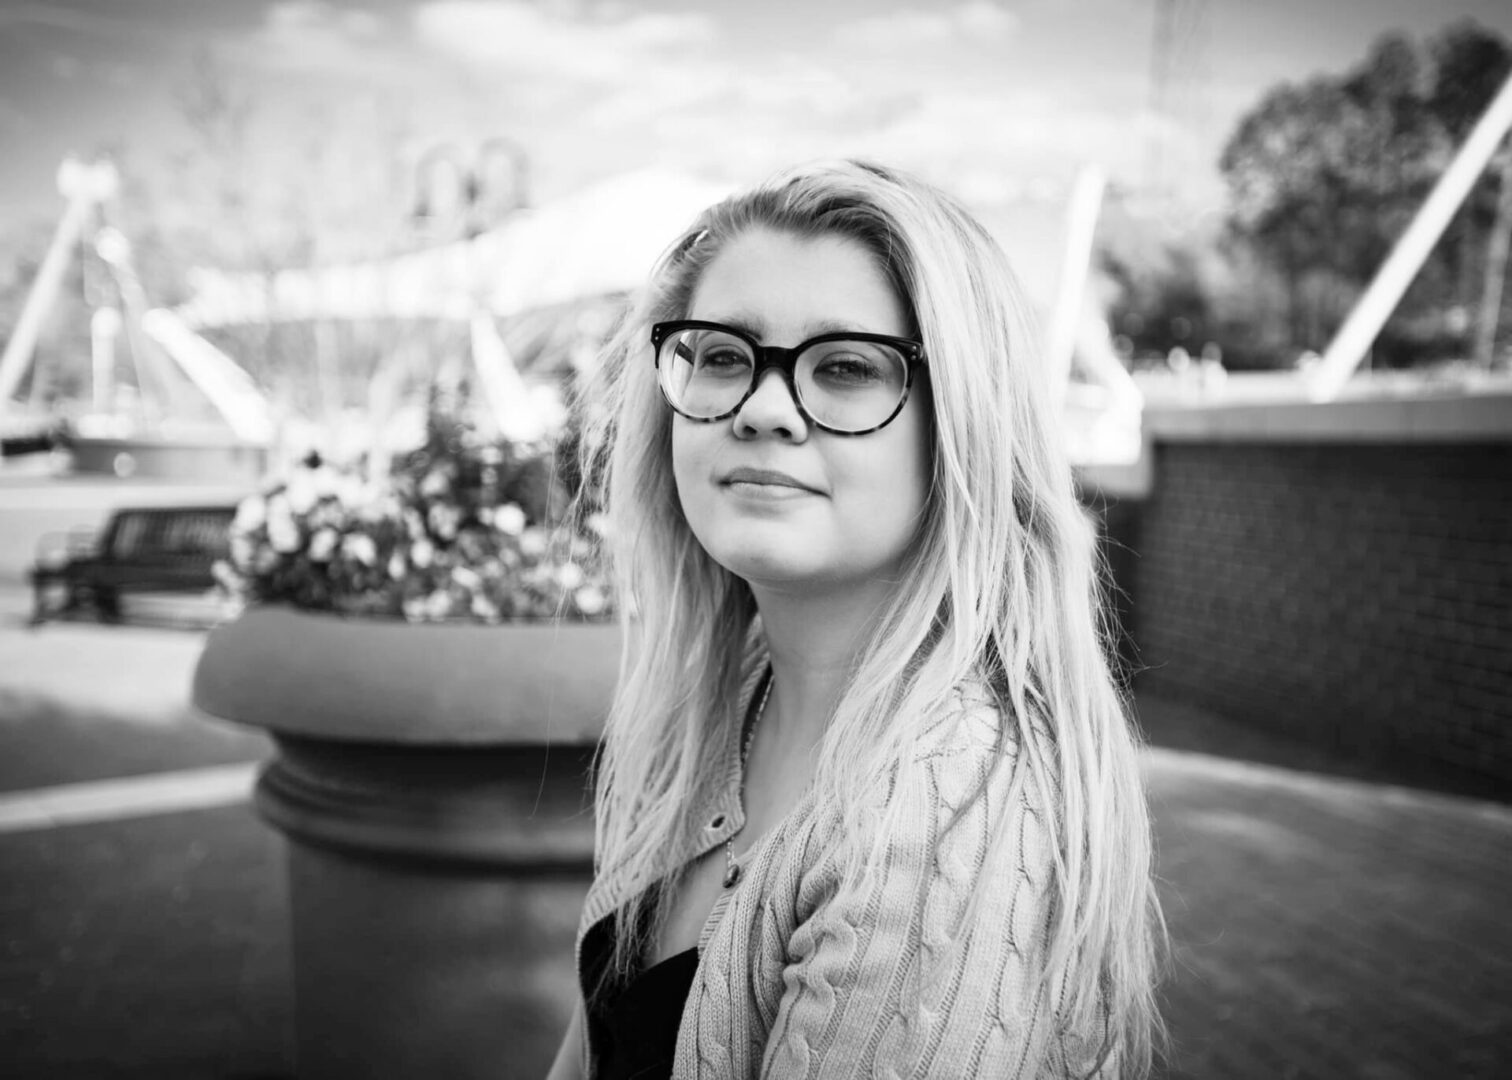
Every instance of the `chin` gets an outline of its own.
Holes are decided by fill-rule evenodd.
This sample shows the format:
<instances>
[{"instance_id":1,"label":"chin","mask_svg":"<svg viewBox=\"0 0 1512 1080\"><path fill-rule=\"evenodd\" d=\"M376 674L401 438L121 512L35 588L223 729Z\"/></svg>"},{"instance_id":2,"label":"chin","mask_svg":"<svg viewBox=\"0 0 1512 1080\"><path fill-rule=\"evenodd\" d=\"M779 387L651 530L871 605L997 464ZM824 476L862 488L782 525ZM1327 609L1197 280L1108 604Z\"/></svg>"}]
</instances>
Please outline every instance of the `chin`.
<instances>
[{"instance_id":1,"label":"chin","mask_svg":"<svg viewBox=\"0 0 1512 1080\"><path fill-rule=\"evenodd\" d=\"M819 568L797 554L763 545L738 544L721 549L711 549L711 557L728 571L751 584L779 586L801 584L821 576Z\"/></svg>"}]
</instances>

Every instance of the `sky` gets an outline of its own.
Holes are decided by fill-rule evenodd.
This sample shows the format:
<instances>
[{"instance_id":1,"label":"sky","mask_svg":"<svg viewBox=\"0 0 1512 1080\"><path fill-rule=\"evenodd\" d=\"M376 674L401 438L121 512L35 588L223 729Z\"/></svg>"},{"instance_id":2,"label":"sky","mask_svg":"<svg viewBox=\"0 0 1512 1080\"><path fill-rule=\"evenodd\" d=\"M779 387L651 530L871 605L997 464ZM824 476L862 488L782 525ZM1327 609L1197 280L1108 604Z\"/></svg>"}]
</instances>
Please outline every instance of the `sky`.
<instances>
[{"instance_id":1,"label":"sky","mask_svg":"<svg viewBox=\"0 0 1512 1080\"><path fill-rule=\"evenodd\" d=\"M197 57L211 56L229 84L250 102L252 142L261 167L297 171L310 146L356 130L385 131L406 163L443 144L471 153L487 138L504 136L526 150L533 201L547 201L619 172L655 164L738 185L790 162L837 155L867 156L912 169L981 208L1056 196L1088 164L1128 187L1162 176L1197 212L1222 206L1216 162L1225 134L1270 85L1348 68L1387 29L1422 36L1465 16L1512 37L1512 3L1507 0L1181 0L1163 111L1151 86L1156 0L876 0L372 0L348 2L221 0L0 0L0 233L21 221L60 213L55 175L62 157L112 147L128 170L163 170L192 139L179 103Z\"/></svg>"}]
</instances>

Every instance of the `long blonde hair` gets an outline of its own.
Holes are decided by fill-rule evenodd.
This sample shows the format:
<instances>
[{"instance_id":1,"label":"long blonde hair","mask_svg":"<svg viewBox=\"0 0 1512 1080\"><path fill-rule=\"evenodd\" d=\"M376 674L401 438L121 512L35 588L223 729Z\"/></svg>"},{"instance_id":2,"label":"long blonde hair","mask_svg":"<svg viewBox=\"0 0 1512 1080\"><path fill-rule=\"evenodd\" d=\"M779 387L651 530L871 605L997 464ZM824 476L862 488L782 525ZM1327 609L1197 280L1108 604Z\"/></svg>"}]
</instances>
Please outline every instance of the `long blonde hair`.
<instances>
[{"instance_id":1,"label":"long blonde hair","mask_svg":"<svg viewBox=\"0 0 1512 1080\"><path fill-rule=\"evenodd\" d=\"M924 522L908 553L901 584L861 654L819 748L814 788L856 836L863 794L907 754L919 731L896 718L929 716L956 686L985 681L997 696L1010 731L1002 749L1052 812L1054 913L1042 970L1067 972L1056 1009L1078 1031L1103 1030L1126 1075L1147 1073L1159 1023L1153 997L1161 916L1152 883L1149 819L1125 702L1110 671L1094 531L1077 498L1024 300L1002 250L969 214L935 188L867 162L839 162L793 169L705 211L660 259L646 292L609 344L599 373L606 406L585 433L586 453L613 522L613 562L623 611L634 612L619 690L605 729L596 794L596 869L621 876L634 900L617 914L615 971L628 972L667 913L679 868L665 864L700 825L688 816L703 785L722 781L721 756L760 625L750 588L707 556L683 518L671 468L671 413L659 396L648 333L650 323L686 317L700 275L730 240L751 228L851 238L872 253L913 315L927 354L933 417L933 475ZM864 873L876 851L852 851L849 872Z\"/></svg>"}]
</instances>

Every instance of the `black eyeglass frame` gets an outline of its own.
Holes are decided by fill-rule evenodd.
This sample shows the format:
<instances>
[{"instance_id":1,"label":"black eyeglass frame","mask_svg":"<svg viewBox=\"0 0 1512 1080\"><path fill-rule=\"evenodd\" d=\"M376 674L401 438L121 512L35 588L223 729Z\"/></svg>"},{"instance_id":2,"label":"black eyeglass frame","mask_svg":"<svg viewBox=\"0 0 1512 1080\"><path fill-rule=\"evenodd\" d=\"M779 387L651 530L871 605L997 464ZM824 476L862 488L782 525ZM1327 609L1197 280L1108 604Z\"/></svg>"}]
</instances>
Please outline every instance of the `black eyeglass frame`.
<instances>
[{"instance_id":1,"label":"black eyeglass frame","mask_svg":"<svg viewBox=\"0 0 1512 1080\"><path fill-rule=\"evenodd\" d=\"M658 384L667 403L677 414L693 422L714 423L733 417L755 393L765 372L771 367L778 370L799 413L807 423L832 434L843 436L858 436L873 433L890 424L901 412L908 401L916 369L926 361L923 344L915 339L856 331L831 332L814 336L791 348L763 345L746 331L725 324L703 320L676 320L653 323L650 335L653 346L653 359L659 375L662 346L673 334L685 330L710 330L728 334L745 342L751 347L755 360L750 386L733 407L724 413L710 417L695 416L685 412L672 401L658 376ZM896 407L884 420L872 427L854 431L835 428L820 421L809 412L796 388L796 367L798 355L813 346L832 341L855 341L887 345L899 351L906 363L905 386Z\"/></svg>"}]
</instances>

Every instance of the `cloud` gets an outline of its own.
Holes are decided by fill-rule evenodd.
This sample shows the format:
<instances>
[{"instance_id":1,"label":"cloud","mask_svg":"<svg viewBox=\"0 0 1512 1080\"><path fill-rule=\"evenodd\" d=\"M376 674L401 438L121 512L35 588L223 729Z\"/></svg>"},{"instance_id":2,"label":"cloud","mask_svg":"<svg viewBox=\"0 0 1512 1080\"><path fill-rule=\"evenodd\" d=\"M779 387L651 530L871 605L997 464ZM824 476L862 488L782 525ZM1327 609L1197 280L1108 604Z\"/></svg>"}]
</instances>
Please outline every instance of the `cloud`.
<instances>
[{"instance_id":1,"label":"cloud","mask_svg":"<svg viewBox=\"0 0 1512 1080\"><path fill-rule=\"evenodd\" d=\"M262 24L250 37L230 44L227 51L263 69L363 79L390 79L413 61L413 48L399 28L377 12L355 8L339 8L322 0L281 0L268 8Z\"/></svg>"},{"instance_id":2,"label":"cloud","mask_svg":"<svg viewBox=\"0 0 1512 1080\"><path fill-rule=\"evenodd\" d=\"M63 80L72 80L79 74L83 67L81 61L76 57L66 54L59 53L51 55L49 67L53 75Z\"/></svg>"},{"instance_id":3,"label":"cloud","mask_svg":"<svg viewBox=\"0 0 1512 1080\"><path fill-rule=\"evenodd\" d=\"M0 133L6 133L14 136L18 136L32 132L36 126L27 112L22 109L16 102L7 97L0 97Z\"/></svg>"},{"instance_id":4,"label":"cloud","mask_svg":"<svg viewBox=\"0 0 1512 1080\"><path fill-rule=\"evenodd\" d=\"M911 50L921 46L959 43L996 42L1013 34L1019 26L1019 16L987 0L970 0L954 6L935 9L903 9L879 15L865 16L837 26L833 34L838 44L880 50Z\"/></svg>"},{"instance_id":5,"label":"cloud","mask_svg":"<svg viewBox=\"0 0 1512 1080\"><path fill-rule=\"evenodd\" d=\"M497 68L508 74L572 79L592 83L617 83L656 69L675 70L687 62L690 52L716 39L715 22L707 15L627 11L622 4L607 4L588 7L569 4L543 8L516 0L433 0L417 9L412 20L418 39L444 55Z\"/></svg>"},{"instance_id":6,"label":"cloud","mask_svg":"<svg viewBox=\"0 0 1512 1080\"><path fill-rule=\"evenodd\" d=\"M955 90L922 95L883 124L849 138L845 151L901 164L953 189L969 188L972 202L1014 201L1047 189L1063 187L1083 164L1095 163L1117 175L1130 175L1139 163L1140 130L1133 115L1068 109L1045 94L1034 92Z\"/></svg>"}]
</instances>

